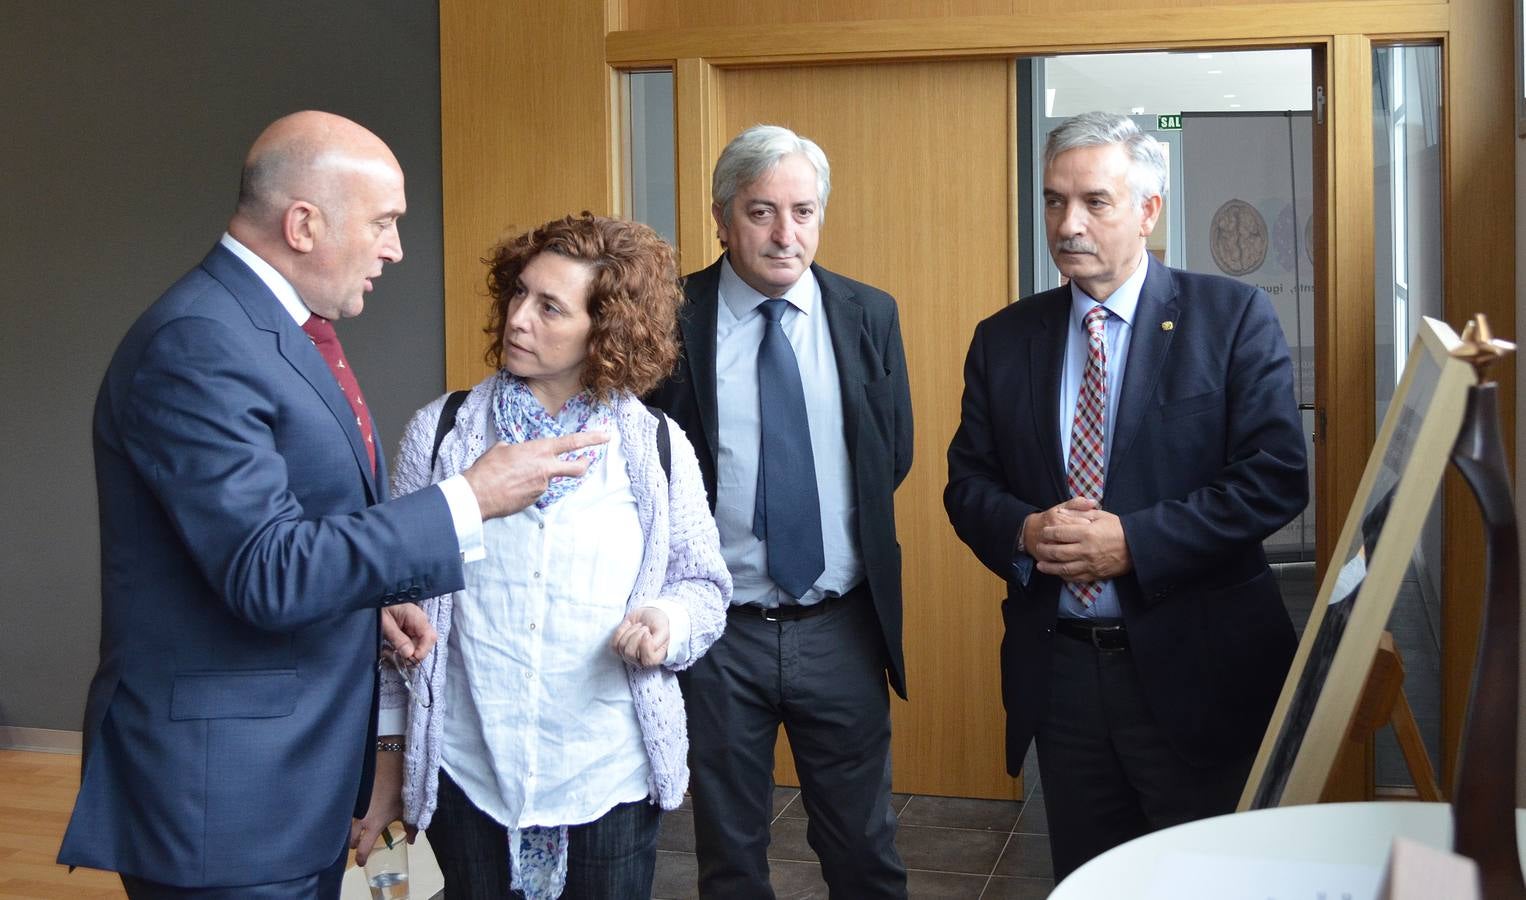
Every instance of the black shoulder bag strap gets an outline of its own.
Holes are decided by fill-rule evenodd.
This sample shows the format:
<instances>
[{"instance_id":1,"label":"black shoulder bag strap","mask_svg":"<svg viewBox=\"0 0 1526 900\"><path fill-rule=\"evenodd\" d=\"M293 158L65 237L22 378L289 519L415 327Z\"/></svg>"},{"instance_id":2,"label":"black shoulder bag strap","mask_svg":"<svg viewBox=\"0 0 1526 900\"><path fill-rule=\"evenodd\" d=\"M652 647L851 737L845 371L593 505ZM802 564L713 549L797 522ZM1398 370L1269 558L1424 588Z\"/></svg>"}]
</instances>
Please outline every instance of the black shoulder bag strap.
<instances>
[{"instance_id":1,"label":"black shoulder bag strap","mask_svg":"<svg viewBox=\"0 0 1526 900\"><path fill-rule=\"evenodd\" d=\"M459 390L450 393L442 409L435 436L430 464L431 473L433 470L445 436L454 428L456 414L466 398L469 392L465 390Z\"/></svg>"},{"instance_id":2,"label":"black shoulder bag strap","mask_svg":"<svg viewBox=\"0 0 1526 900\"><path fill-rule=\"evenodd\" d=\"M667 417L657 408L650 405L645 405L649 412L658 420L657 447L660 463L665 476L671 482L671 442Z\"/></svg>"}]
</instances>

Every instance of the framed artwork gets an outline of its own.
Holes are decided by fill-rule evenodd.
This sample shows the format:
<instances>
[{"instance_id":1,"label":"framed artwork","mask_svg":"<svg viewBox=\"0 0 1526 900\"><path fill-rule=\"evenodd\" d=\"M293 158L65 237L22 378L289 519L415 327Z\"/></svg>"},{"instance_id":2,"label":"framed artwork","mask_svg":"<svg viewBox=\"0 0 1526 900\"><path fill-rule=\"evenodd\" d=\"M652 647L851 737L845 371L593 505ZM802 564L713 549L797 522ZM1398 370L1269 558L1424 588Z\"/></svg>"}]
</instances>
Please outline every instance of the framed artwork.
<instances>
[{"instance_id":1,"label":"framed artwork","mask_svg":"<svg viewBox=\"0 0 1526 900\"><path fill-rule=\"evenodd\" d=\"M1423 318L1399 385L1376 440L1296 654L1240 802L1240 810L1318 802L1357 705L1380 638L1460 430L1468 389L1477 380L1471 364L1452 355L1461 340L1443 321Z\"/></svg>"}]
</instances>

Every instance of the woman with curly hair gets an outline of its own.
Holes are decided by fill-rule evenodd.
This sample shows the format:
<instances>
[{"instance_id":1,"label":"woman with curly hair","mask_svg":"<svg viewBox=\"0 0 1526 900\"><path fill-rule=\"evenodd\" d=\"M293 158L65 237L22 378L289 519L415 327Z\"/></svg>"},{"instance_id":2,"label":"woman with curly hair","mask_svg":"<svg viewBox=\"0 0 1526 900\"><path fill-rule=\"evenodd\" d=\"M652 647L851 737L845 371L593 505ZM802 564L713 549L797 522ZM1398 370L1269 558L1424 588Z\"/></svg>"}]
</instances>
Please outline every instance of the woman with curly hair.
<instances>
[{"instance_id":1,"label":"woman with curly hair","mask_svg":"<svg viewBox=\"0 0 1526 900\"><path fill-rule=\"evenodd\" d=\"M668 374L677 360L676 315L683 298L673 250L648 226L585 214L560 219L500 243L487 263L490 300L487 360L497 371L468 392L451 422L441 422L445 396L420 409L406 428L393 478L394 495L406 494L462 471L495 444L591 430L606 433L609 442L576 452L591 463L580 478L554 478L536 504L513 516L483 523L485 558L467 564L464 590L422 603L440 634L436 649L414 670L384 666L380 734L375 792L369 814L355 829L359 846L369 849L382 825L401 815L410 835L426 828L452 899L500 897L644 898L651 895L660 811L680 804L688 779L684 707L674 673L696 661L722 632L731 587L694 454L682 431L636 399Z\"/></svg>"}]
</instances>

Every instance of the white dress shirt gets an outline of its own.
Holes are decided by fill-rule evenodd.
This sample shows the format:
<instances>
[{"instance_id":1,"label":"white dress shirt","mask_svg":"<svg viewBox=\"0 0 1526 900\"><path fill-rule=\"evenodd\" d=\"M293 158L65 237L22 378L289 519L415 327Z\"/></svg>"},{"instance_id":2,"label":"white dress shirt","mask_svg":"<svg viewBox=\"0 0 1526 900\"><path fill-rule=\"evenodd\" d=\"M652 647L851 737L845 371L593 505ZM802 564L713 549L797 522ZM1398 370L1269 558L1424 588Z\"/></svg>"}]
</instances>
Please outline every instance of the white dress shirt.
<instances>
[{"instance_id":1,"label":"white dress shirt","mask_svg":"<svg viewBox=\"0 0 1526 900\"><path fill-rule=\"evenodd\" d=\"M454 600L446 677L448 716L444 726L442 766L476 806L506 827L574 825L596 820L614 806L649 796L649 766L624 663L609 643L623 616L642 561L644 542L618 431L612 431L603 460L591 467L578 487L543 511L534 507L484 524L488 558L467 568L465 589ZM686 611L672 602L652 603L668 615L671 630L668 663L687 661L690 625Z\"/></svg>"},{"instance_id":2,"label":"white dress shirt","mask_svg":"<svg viewBox=\"0 0 1526 900\"><path fill-rule=\"evenodd\" d=\"M733 604L755 604L769 608L797 601L774 583L767 573L766 545L752 533L761 433L756 359L766 324L759 307L768 298L745 283L723 258L718 289L716 360L718 430L716 516L723 555L733 577ZM826 596L844 594L864 579L864 568L855 539L857 514L846 442L840 381L832 341L818 283L809 269L782 298L790 304L780 323L795 353L803 386L820 507L825 567L812 588L798 602L801 606L818 603Z\"/></svg>"},{"instance_id":3,"label":"white dress shirt","mask_svg":"<svg viewBox=\"0 0 1526 900\"><path fill-rule=\"evenodd\" d=\"M469 562L481 559L484 553L482 539L482 524L480 508L469 485L461 474L439 483L451 514L463 561ZM275 296L299 327L313 314L301 299L294 286L271 265L229 234L225 232L219 243L245 263Z\"/></svg>"}]
</instances>

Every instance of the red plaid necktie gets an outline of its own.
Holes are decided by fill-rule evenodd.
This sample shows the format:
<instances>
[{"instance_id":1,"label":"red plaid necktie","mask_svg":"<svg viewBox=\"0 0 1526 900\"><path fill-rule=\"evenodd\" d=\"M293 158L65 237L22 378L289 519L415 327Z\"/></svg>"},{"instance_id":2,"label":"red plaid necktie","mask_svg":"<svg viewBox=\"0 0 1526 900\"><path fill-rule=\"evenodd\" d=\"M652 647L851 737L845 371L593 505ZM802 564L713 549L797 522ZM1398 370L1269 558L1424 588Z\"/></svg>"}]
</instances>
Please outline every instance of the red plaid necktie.
<instances>
[{"instance_id":1,"label":"red plaid necktie","mask_svg":"<svg viewBox=\"0 0 1526 900\"><path fill-rule=\"evenodd\" d=\"M1067 468L1067 484L1073 496L1090 498L1098 501L1102 500L1105 469L1105 422L1107 403L1105 325L1108 313L1105 307L1097 304L1085 315L1088 343L1088 355L1073 421ZM1083 605L1089 608L1101 594L1101 583L1067 583L1066 586Z\"/></svg>"},{"instance_id":2,"label":"red plaid necktie","mask_svg":"<svg viewBox=\"0 0 1526 900\"><path fill-rule=\"evenodd\" d=\"M348 365L332 322L317 315L311 315L301 327L313 342L336 379L355 416L355 420L367 452L374 476L376 469L376 456L371 418L366 411L363 396L353 371Z\"/></svg>"}]
</instances>

